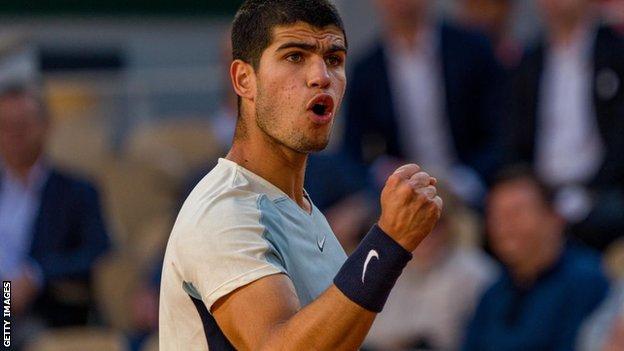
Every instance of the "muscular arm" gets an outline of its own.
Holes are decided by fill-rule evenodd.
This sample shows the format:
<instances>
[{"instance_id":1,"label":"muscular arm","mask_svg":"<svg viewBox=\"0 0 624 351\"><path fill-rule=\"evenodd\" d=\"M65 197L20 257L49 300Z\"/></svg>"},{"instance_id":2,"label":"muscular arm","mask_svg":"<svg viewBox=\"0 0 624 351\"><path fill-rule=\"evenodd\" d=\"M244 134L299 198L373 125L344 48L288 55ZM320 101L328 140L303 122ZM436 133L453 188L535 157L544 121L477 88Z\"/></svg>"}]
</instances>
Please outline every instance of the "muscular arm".
<instances>
[{"instance_id":1,"label":"muscular arm","mask_svg":"<svg viewBox=\"0 0 624 351\"><path fill-rule=\"evenodd\" d=\"M344 294L352 294L333 285L302 310L292 282L286 275L278 274L265 277L238 289L216 301L212 308L212 313L220 327L231 343L239 350L354 350L360 347L376 315L353 301ZM435 180L415 165L406 165L398 169L387 181L381 196L382 212L378 224L382 231L390 235L390 240L410 253L430 233L440 215L442 200L436 195ZM377 271L377 277L383 277L382 283L394 282L400 271ZM384 246L375 246L380 255L401 256L399 251L384 251ZM375 311L382 310L377 304L371 305L358 296L361 303ZM354 257L354 262L360 262L355 252L345 265ZM390 286L381 287L381 292L389 293ZM376 289L372 287L367 296L375 296ZM375 284L356 289L356 294ZM366 237L360 246L365 248ZM335 279L336 284L342 284Z\"/></svg>"},{"instance_id":2,"label":"muscular arm","mask_svg":"<svg viewBox=\"0 0 624 351\"><path fill-rule=\"evenodd\" d=\"M306 307L301 309L292 283L287 276L279 274L263 278L233 292L217 301L213 307L212 312L220 327L233 345L239 350L303 350L307 349L324 350L355 350L361 345L376 315L354 303L345 296L333 285Z\"/></svg>"}]
</instances>

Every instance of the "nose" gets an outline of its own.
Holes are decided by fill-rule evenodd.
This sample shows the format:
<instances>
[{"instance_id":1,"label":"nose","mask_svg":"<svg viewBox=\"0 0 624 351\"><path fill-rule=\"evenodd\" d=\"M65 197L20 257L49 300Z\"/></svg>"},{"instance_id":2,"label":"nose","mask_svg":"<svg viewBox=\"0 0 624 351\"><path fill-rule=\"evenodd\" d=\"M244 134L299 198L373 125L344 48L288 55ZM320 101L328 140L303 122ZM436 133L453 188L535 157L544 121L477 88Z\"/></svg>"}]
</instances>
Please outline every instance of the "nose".
<instances>
[{"instance_id":1,"label":"nose","mask_svg":"<svg viewBox=\"0 0 624 351\"><path fill-rule=\"evenodd\" d=\"M323 58L317 58L312 64L308 78L308 84L307 84L309 88L316 88L325 89L329 87L331 83L331 81L329 73L328 68Z\"/></svg>"}]
</instances>

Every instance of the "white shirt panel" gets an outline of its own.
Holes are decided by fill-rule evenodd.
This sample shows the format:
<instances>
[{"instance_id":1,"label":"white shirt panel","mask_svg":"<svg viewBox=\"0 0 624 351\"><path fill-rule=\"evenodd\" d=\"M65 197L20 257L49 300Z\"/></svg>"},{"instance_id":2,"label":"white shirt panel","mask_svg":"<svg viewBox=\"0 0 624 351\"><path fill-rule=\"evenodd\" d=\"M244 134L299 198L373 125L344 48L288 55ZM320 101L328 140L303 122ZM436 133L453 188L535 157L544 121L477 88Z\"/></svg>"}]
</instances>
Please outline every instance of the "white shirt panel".
<instances>
[{"instance_id":1,"label":"white shirt panel","mask_svg":"<svg viewBox=\"0 0 624 351\"><path fill-rule=\"evenodd\" d=\"M388 45L386 53L389 64L391 87L395 101L402 139L406 145L407 156L428 170L445 178L456 158L452 149L448 123L444 115L444 85L442 81L442 70L437 52L439 43L438 32L431 30L423 32L416 45L411 48L402 47L398 45Z\"/></svg>"},{"instance_id":2,"label":"white shirt panel","mask_svg":"<svg viewBox=\"0 0 624 351\"><path fill-rule=\"evenodd\" d=\"M548 183L555 186L584 183L590 180L597 172L603 160L604 149L597 125L593 103L591 49L595 33L591 31L579 36L567 47L553 48L547 52L542 80L537 135L536 171Z\"/></svg>"},{"instance_id":3,"label":"white shirt panel","mask_svg":"<svg viewBox=\"0 0 624 351\"><path fill-rule=\"evenodd\" d=\"M14 279L19 275L29 256L33 226L39 210L41 199L41 191L47 179L48 173L47 169L40 162L31 168L25 184L5 168L3 169L0 190L0 239L2 243L0 247L0 276L4 279Z\"/></svg>"}]
</instances>

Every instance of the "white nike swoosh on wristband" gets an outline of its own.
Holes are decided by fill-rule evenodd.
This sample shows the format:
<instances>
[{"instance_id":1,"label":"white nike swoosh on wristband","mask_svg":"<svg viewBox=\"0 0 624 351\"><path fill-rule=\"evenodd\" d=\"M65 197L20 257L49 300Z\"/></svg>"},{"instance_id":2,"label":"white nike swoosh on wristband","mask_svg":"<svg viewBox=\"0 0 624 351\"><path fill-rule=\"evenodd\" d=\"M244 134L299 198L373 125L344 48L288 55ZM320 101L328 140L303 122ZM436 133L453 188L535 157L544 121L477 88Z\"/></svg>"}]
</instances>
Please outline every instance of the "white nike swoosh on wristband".
<instances>
[{"instance_id":1,"label":"white nike swoosh on wristband","mask_svg":"<svg viewBox=\"0 0 624 351\"><path fill-rule=\"evenodd\" d=\"M364 282L365 275L367 268L367 267L370 261L373 257L379 259L379 255L377 251L373 249L369 251L363 267L362 277L361 279L363 284Z\"/></svg>"}]
</instances>

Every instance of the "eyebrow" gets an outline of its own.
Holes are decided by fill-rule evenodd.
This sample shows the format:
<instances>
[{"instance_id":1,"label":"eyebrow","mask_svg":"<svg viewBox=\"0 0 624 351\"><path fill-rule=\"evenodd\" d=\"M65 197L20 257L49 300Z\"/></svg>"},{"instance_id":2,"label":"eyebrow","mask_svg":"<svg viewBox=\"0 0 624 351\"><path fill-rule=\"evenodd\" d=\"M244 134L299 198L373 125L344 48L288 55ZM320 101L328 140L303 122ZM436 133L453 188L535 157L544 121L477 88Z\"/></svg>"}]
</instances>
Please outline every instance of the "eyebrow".
<instances>
[{"instance_id":1,"label":"eyebrow","mask_svg":"<svg viewBox=\"0 0 624 351\"><path fill-rule=\"evenodd\" d=\"M302 42L288 42L283 44L275 50L278 51L289 49L296 48L307 51L318 51L318 45ZM332 44L327 51L332 53L335 52L348 52L345 46L337 44Z\"/></svg>"}]
</instances>

